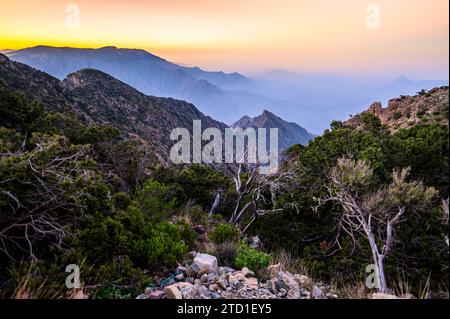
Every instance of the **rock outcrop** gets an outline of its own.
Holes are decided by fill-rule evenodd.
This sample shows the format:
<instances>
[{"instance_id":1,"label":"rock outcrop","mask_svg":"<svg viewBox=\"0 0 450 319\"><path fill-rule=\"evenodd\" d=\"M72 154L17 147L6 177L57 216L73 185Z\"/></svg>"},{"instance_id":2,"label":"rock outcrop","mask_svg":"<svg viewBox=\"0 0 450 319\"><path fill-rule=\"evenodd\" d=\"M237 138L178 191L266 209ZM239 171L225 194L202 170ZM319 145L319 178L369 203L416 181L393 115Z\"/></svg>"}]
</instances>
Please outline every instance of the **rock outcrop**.
<instances>
[{"instance_id":1,"label":"rock outcrop","mask_svg":"<svg viewBox=\"0 0 450 319\"><path fill-rule=\"evenodd\" d=\"M448 117L449 103L449 89L447 85L446 87L434 88L428 91L422 91L413 96L403 96L390 100L385 109L380 102L374 102L366 111L355 116L345 122L346 125L357 128L362 126L361 114L368 113L374 114L380 119L381 123L387 126L392 133L402 128L407 128L419 124L423 124L440 123L448 126L449 121Z\"/></svg>"}]
</instances>

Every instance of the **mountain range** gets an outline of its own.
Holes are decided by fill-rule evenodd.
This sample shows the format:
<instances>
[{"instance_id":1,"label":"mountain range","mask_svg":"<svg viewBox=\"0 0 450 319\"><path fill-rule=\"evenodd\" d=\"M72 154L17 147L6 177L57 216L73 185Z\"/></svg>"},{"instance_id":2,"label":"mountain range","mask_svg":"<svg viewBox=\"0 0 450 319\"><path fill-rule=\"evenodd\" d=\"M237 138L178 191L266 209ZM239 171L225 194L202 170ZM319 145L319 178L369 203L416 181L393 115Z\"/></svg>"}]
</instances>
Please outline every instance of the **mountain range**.
<instances>
[{"instance_id":1,"label":"mountain range","mask_svg":"<svg viewBox=\"0 0 450 319\"><path fill-rule=\"evenodd\" d=\"M392 96L412 95L421 90L448 85L448 80L416 81L400 75L392 80L376 80L369 74L357 78L345 75L300 73L283 70L276 70L248 77L237 73L211 72L202 70L198 67L188 67L174 63L143 50L135 49L123 49L109 46L98 49L81 49L65 47L38 46L19 50L6 50L2 52L12 60L24 63L62 80L69 74L84 68L98 69L131 86L145 94L180 99L193 103L201 112L229 125L245 115L256 116L266 108L283 118L287 118L314 133L319 135L328 127L332 120L346 120L350 115L361 112L361 105L367 105L373 101L387 102Z\"/></svg>"},{"instance_id":2,"label":"mountain range","mask_svg":"<svg viewBox=\"0 0 450 319\"><path fill-rule=\"evenodd\" d=\"M11 60L23 63L42 71L62 80L69 74L85 68L90 68L102 71L148 95L170 97L187 101L194 104L204 113L214 118L227 123L233 123L238 117L248 114L257 114L263 106L275 109L297 109L301 107L295 103L274 98L267 98L260 94L253 93L242 88L251 87L255 85L252 80L238 73L208 72L196 67L185 67L171 62L143 50L135 49L121 49L114 47L105 47L97 49L81 49L65 47L38 46L15 51L9 50L4 52Z\"/></svg>"}]
</instances>

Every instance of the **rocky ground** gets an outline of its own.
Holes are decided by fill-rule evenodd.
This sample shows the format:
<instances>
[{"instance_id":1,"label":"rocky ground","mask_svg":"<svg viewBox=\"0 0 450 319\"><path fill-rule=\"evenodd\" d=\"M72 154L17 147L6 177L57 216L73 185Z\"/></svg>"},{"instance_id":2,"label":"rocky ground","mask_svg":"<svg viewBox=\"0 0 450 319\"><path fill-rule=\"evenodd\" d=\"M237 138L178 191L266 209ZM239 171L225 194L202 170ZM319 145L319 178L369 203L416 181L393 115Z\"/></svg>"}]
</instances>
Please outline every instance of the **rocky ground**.
<instances>
[{"instance_id":1,"label":"rocky ground","mask_svg":"<svg viewBox=\"0 0 450 319\"><path fill-rule=\"evenodd\" d=\"M155 278L156 285L147 287L144 294L139 295L136 299L161 299L165 298L172 299L330 299L339 297L331 291L329 286L322 283L315 283L309 278L303 275L295 274L281 270L279 265L272 265L268 267L266 272L269 279L263 282L257 279L255 273L247 268L238 270L227 267L219 267L216 257L207 254L192 253L193 261L188 267L179 266L173 275L165 279Z\"/></svg>"}]
</instances>

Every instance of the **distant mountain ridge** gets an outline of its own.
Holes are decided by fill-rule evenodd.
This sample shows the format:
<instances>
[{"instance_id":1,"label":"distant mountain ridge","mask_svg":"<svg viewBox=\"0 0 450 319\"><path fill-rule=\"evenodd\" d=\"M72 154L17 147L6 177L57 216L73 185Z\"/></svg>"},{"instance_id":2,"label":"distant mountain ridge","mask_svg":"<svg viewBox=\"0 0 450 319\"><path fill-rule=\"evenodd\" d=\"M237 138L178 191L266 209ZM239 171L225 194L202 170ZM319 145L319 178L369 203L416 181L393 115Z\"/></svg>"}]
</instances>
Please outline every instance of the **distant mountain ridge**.
<instances>
[{"instance_id":1,"label":"distant mountain ridge","mask_svg":"<svg viewBox=\"0 0 450 319\"><path fill-rule=\"evenodd\" d=\"M204 113L224 122L230 122L234 120L236 115L241 116L248 112L255 113L259 111L263 105L285 108L297 108L298 104L266 97L240 89L244 87L249 87L253 84L252 80L238 73L208 72L196 67L187 67L178 65L143 50L135 49L121 49L114 47L105 47L98 49L83 49L64 47L37 46L30 48L6 52L9 58L45 72L61 80L69 74L85 68L98 69L135 88L144 94L165 97L170 97L184 100L194 104Z\"/></svg>"},{"instance_id":2,"label":"distant mountain ridge","mask_svg":"<svg viewBox=\"0 0 450 319\"><path fill-rule=\"evenodd\" d=\"M260 128L264 128L268 129L277 127L279 139L278 144L280 150L284 150L295 144L307 145L309 141L315 138L315 135L307 131L307 130L295 123L286 121L265 109L262 114L252 118L248 116L243 117L230 126L234 128L241 128L244 130L248 128L252 128L256 129Z\"/></svg>"},{"instance_id":3,"label":"distant mountain ridge","mask_svg":"<svg viewBox=\"0 0 450 319\"><path fill-rule=\"evenodd\" d=\"M10 90L23 93L30 100L36 100L42 103L47 110L74 114L87 124L110 124L116 127L126 135L143 140L151 146L161 163L167 163L169 159L169 151L174 142L169 140L172 129L179 127L186 128L191 131L193 120L201 120L203 128L214 127L223 131L227 126L223 123L216 121L200 112L194 105L180 100L148 96L105 73L94 69L83 69L71 74L61 81L43 72L34 69L24 64L8 60L5 56L0 54L0 81Z\"/></svg>"}]
</instances>

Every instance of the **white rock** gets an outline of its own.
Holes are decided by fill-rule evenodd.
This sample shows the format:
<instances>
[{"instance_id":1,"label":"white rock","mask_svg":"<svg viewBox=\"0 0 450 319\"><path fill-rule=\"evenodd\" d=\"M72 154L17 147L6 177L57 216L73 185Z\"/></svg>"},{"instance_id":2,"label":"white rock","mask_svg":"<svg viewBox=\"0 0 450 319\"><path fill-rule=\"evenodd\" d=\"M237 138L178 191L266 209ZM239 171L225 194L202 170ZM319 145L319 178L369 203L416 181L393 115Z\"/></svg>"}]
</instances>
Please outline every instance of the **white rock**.
<instances>
[{"instance_id":1,"label":"white rock","mask_svg":"<svg viewBox=\"0 0 450 319\"><path fill-rule=\"evenodd\" d=\"M198 272L207 273L217 273L218 267L217 258L214 256L208 254L198 253L194 259L194 260L191 266L192 270L193 270L198 273Z\"/></svg>"}]
</instances>

